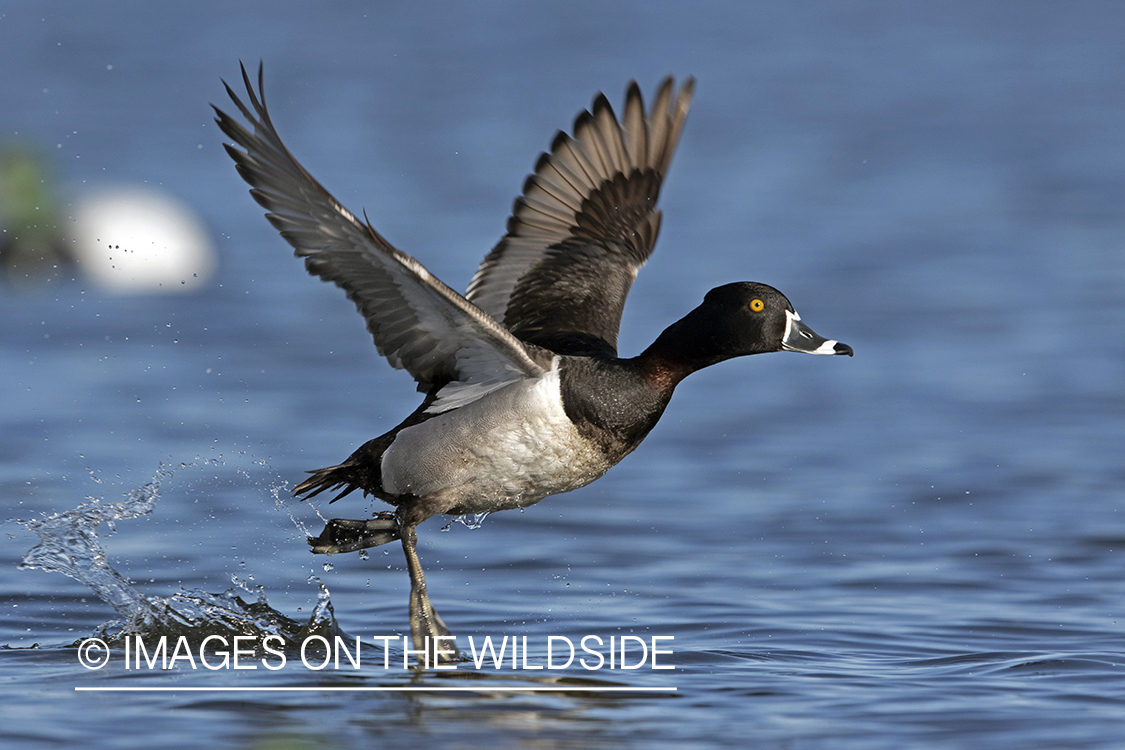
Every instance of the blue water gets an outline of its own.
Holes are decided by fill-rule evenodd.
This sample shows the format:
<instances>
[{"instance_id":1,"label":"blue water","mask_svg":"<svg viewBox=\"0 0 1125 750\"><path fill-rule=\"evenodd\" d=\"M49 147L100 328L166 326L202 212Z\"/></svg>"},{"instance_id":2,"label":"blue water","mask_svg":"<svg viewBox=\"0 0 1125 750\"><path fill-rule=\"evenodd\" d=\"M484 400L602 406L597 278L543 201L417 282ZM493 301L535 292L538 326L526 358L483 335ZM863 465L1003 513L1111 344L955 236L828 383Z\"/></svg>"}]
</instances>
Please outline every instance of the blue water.
<instances>
[{"instance_id":1,"label":"blue water","mask_svg":"<svg viewBox=\"0 0 1125 750\"><path fill-rule=\"evenodd\" d=\"M407 577L398 547L333 558L331 571L307 554L303 538L327 514L358 518L381 507L352 496L331 507L284 499L306 470L333 464L415 408L413 383L381 362L352 307L337 290L309 278L254 205L223 151L207 103L225 104L220 78L236 81L239 61L266 61L266 88L276 125L297 157L338 198L457 289L502 232L511 201L551 135L602 89L618 104L630 77L649 93L664 73L697 76L698 94L664 192L662 239L627 304L620 350L635 354L718 283L749 278L782 288L815 331L854 346L855 359L771 355L728 362L688 379L646 444L596 484L526 510L491 515L477 531L430 521L419 534L432 598L464 648L468 636L527 636L533 664L543 664L548 636L670 636L672 670L552 671L587 686L677 687L676 693L501 693L486 688L541 685L545 670L384 671L375 645L361 670L127 670L118 654L104 670L84 670L71 647L118 614L77 580L17 566L38 538L12 521L0 537L0 658L0 740L14 747L546 747L1119 748L1125 729L1125 189L1125 7L1112 3L902 3L488 5L248 4L11 4L0 8L0 137L19 132L51 155L67 201L102 182L154 184L188 202L208 222L222 258L218 278L199 295L116 297L77 279L35 291L0 289L0 496L5 518L36 519L97 499L113 504L167 470L150 513L96 529L108 563L146 597L232 589L300 622L311 618L323 583L343 632L365 638L406 633ZM480 687L479 692L149 693L75 692L107 687Z\"/></svg>"}]
</instances>

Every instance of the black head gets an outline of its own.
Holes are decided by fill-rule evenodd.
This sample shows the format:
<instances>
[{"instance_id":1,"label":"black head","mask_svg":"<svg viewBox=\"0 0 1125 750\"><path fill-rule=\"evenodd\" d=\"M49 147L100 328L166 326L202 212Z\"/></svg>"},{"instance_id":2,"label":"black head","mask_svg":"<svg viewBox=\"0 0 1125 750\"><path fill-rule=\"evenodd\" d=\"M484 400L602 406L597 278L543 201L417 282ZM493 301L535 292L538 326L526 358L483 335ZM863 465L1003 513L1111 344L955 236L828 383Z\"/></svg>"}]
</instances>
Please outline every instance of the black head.
<instances>
[{"instance_id":1,"label":"black head","mask_svg":"<svg viewBox=\"0 0 1125 750\"><path fill-rule=\"evenodd\" d=\"M767 285L753 282L736 282L712 289L705 296L703 303L697 310L710 319L711 336L716 344L728 352L730 357L777 351L782 349L782 342L788 322L788 314L794 312L791 303L781 292Z\"/></svg>"},{"instance_id":2,"label":"black head","mask_svg":"<svg viewBox=\"0 0 1125 750\"><path fill-rule=\"evenodd\" d=\"M664 332L650 348L686 360L694 370L733 357L786 350L817 354L852 354L851 348L844 344L821 337L805 326L789 301L781 292L767 285L754 282L736 282L715 288L707 293L702 304Z\"/></svg>"}]
</instances>

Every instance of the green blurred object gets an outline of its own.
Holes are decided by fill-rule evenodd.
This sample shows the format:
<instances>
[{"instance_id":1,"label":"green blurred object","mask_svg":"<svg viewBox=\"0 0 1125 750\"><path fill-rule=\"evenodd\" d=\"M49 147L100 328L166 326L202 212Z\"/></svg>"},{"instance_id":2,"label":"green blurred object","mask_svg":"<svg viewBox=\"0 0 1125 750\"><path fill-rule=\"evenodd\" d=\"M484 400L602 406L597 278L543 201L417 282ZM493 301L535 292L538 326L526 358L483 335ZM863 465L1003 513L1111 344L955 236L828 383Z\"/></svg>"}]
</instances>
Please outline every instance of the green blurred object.
<instances>
[{"instance_id":1,"label":"green blurred object","mask_svg":"<svg viewBox=\"0 0 1125 750\"><path fill-rule=\"evenodd\" d=\"M20 142L5 144L0 150L0 268L5 279L15 287L34 287L54 282L70 262L58 224L58 210L54 187L54 180L46 158L33 146Z\"/></svg>"}]
</instances>

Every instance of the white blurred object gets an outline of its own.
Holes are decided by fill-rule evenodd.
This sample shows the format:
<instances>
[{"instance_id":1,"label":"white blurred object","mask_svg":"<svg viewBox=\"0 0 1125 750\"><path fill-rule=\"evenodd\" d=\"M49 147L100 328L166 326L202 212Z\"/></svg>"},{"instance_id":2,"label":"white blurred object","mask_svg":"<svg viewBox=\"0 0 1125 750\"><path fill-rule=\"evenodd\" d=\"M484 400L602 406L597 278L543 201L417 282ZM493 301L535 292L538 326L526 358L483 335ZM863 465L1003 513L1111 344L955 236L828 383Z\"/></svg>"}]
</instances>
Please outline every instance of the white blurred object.
<instances>
[{"instance_id":1,"label":"white blurred object","mask_svg":"<svg viewBox=\"0 0 1125 750\"><path fill-rule=\"evenodd\" d=\"M135 187L112 187L96 189L76 200L74 205L71 250L81 273L107 289L126 293L176 292L197 290L210 276L216 267L216 254L208 233L201 220L182 202L155 190Z\"/></svg>"}]
</instances>

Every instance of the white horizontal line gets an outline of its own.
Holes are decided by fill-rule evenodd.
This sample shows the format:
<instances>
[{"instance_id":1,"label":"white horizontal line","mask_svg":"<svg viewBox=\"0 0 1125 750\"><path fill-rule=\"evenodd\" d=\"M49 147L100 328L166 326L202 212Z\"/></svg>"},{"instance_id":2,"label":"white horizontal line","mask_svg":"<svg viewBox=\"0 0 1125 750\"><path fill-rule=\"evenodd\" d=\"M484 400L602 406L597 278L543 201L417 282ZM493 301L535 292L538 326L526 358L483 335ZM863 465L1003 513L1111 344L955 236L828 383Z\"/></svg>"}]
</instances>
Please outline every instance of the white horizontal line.
<instances>
[{"instance_id":1,"label":"white horizontal line","mask_svg":"<svg viewBox=\"0 0 1125 750\"><path fill-rule=\"evenodd\" d=\"M353 687L175 687L160 686L148 687L86 687L76 686L73 690L84 692L590 692L594 693L609 692L677 692L677 687L623 687L543 686L521 687L501 686L449 687L397 686Z\"/></svg>"}]
</instances>

